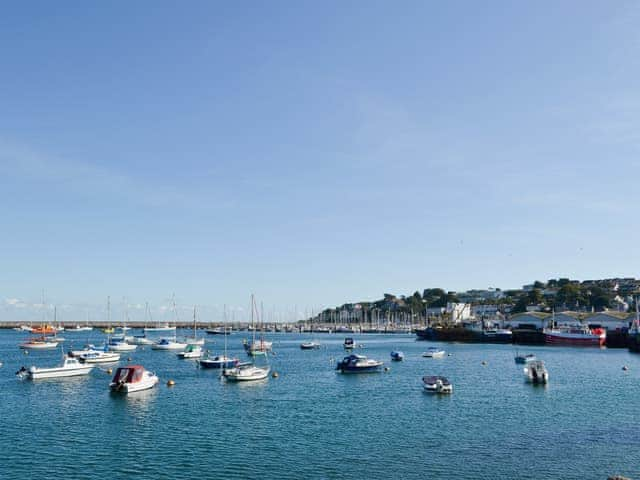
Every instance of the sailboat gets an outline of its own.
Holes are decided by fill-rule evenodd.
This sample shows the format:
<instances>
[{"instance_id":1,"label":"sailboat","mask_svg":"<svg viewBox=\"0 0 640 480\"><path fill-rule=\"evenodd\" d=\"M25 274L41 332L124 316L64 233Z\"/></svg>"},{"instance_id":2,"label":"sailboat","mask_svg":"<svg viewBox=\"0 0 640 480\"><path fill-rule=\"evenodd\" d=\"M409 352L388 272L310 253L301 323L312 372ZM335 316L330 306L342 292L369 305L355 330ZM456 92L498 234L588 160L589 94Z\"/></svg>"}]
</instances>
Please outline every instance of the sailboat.
<instances>
[{"instance_id":1,"label":"sailboat","mask_svg":"<svg viewBox=\"0 0 640 480\"><path fill-rule=\"evenodd\" d=\"M114 333L114 329L111 324L111 319L110 300L110 296L108 296L107 299L107 324L108 326L102 330L103 333L110 334Z\"/></svg>"},{"instance_id":2,"label":"sailboat","mask_svg":"<svg viewBox=\"0 0 640 480\"><path fill-rule=\"evenodd\" d=\"M143 332L158 332L175 331L177 326L170 326L168 322L158 322L155 327L144 327ZM174 314L176 315L176 322L177 320L177 314L175 302L175 295L173 295L172 298Z\"/></svg>"},{"instance_id":3,"label":"sailboat","mask_svg":"<svg viewBox=\"0 0 640 480\"><path fill-rule=\"evenodd\" d=\"M231 358L227 356L227 334L225 334L224 341L224 354L212 356L208 353L206 357L200 359L199 363L202 368L213 368L222 369L221 372L227 369L235 367L241 362L236 358Z\"/></svg>"},{"instance_id":4,"label":"sailboat","mask_svg":"<svg viewBox=\"0 0 640 480\"><path fill-rule=\"evenodd\" d=\"M189 345L194 345L203 346L205 342L204 337L198 339L197 333L196 306L194 306L193 313L193 337L185 337L185 342Z\"/></svg>"},{"instance_id":5,"label":"sailboat","mask_svg":"<svg viewBox=\"0 0 640 480\"><path fill-rule=\"evenodd\" d=\"M265 340L262 333L264 325L261 323L261 332L260 337L256 342L256 328L254 325L254 308L255 300L252 294L252 308L251 312L252 316L251 321L252 339L251 341L243 340L243 346L246 352L250 355L256 355L256 353L266 353L272 351L272 342ZM257 306L255 310L257 317Z\"/></svg>"},{"instance_id":6,"label":"sailboat","mask_svg":"<svg viewBox=\"0 0 640 480\"><path fill-rule=\"evenodd\" d=\"M238 364L233 368L223 370L223 375L228 381L237 382L262 380L267 378L270 372L270 367L268 361L268 351L264 347L264 343L260 343L263 348L258 348L252 349L250 346L248 352L255 358L253 362L246 362ZM252 293L251 300L251 316L253 325L255 305L255 300ZM255 338L255 328L253 331L253 339L250 345L257 345ZM260 366L255 361L258 357L264 359Z\"/></svg>"},{"instance_id":7,"label":"sailboat","mask_svg":"<svg viewBox=\"0 0 640 480\"><path fill-rule=\"evenodd\" d=\"M150 308L147 301L145 304L145 324L143 330L143 335L136 335L132 336L128 343L136 345L151 345L155 342L147 337L146 332L147 318L151 318Z\"/></svg>"}]
</instances>

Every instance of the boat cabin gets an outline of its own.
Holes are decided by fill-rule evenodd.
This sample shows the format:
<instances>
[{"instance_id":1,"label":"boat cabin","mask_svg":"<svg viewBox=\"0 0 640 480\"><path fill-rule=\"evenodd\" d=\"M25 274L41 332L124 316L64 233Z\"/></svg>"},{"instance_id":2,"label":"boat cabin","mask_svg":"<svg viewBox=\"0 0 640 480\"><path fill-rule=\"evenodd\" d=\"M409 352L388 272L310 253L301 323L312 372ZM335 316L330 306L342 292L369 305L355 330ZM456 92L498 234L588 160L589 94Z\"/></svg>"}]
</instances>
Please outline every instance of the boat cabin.
<instances>
[{"instance_id":1,"label":"boat cabin","mask_svg":"<svg viewBox=\"0 0 640 480\"><path fill-rule=\"evenodd\" d=\"M125 367L120 367L117 369L112 381L114 383L135 383L140 381L143 377L144 370L143 366L139 365L132 365Z\"/></svg>"}]
</instances>

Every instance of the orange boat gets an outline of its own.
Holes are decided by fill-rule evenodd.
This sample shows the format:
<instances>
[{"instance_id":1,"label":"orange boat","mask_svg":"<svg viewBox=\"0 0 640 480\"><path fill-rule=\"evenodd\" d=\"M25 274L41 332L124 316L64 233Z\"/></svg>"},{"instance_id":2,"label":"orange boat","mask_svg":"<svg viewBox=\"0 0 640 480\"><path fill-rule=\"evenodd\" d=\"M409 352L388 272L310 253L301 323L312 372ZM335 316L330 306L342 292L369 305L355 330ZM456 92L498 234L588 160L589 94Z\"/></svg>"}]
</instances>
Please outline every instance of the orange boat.
<instances>
[{"instance_id":1,"label":"orange boat","mask_svg":"<svg viewBox=\"0 0 640 480\"><path fill-rule=\"evenodd\" d=\"M32 328L32 333L37 334L47 335L48 334L54 334L57 332L56 328L50 325L43 325L41 326Z\"/></svg>"}]
</instances>

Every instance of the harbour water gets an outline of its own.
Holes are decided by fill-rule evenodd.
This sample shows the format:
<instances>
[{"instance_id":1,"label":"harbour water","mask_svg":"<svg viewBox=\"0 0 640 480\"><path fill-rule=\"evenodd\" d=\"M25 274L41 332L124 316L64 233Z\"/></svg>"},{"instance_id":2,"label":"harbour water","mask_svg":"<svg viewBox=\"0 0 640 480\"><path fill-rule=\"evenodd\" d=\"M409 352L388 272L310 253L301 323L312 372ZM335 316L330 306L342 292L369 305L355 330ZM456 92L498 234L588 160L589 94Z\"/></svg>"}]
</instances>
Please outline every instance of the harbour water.
<instances>
[{"instance_id":1,"label":"harbour water","mask_svg":"<svg viewBox=\"0 0 640 480\"><path fill-rule=\"evenodd\" d=\"M131 353L132 360L157 373L162 381L156 389L127 396L109 394L107 386L111 376L97 368L87 377L30 382L18 380L14 374L22 365L53 366L60 358L60 351L23 354L17 345L26 335L4 329L0 334L0 426L0 479L49 478L117 479L208 478L311 479L413 478L524 479L605 479L613 473L640 479L640 466L635 453L640 446L638 403L640 396L640 356L622 350L557 347L519 347L520 353L534 353L545 362L550 374L549 386L526 385L521 366L514 363L515 347L508 345L418 343L413 335L353 335L363 347L356 352L384 361L391 371L377 374L342 375L335 372L335 362L344 356L342 335L313 335L323 346L318 350L301 350L298 345L312 335L271 334L275 353L269 360L279 377L252 384L229 384L219 380L219 371L198 369L194 361L178 360L174 353L144 349ZM421 376L428 374L448 376L455 389L451 396L434 396L422 392ZM420 354L431 345L441 346L451 355L441 359L425 359ZM242 332L228 336L230 353L245 359L241 344ZM67 346L81 347L87 340L87 333L65 333ZM206 348L222 354L223 337L210 335ZM403 350L404 362L388 362L391 350ZM176 380L173 389L165 385L168 379ZM93 332L90 339L95 343L101 335Z\"/></svg>"}]
</instances>

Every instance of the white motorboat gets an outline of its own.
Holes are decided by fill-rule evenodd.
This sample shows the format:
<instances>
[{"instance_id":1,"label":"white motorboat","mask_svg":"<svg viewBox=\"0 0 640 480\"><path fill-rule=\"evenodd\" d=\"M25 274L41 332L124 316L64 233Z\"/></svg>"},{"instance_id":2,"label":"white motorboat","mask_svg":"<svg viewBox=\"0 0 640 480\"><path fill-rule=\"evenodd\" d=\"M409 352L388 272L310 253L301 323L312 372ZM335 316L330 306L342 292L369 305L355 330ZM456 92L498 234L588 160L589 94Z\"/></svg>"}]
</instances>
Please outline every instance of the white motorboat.
<instances>
[{"instance_id":1,"label":"white motorboat","mask_svg":"<svg viewBox=\"0 0 640 480\"><path fill-rule=\"evenodd\" d=\"M320 343L313 341L307 341L309 342L305 342L301 343L300 348L304 350L317 349L321 348L320 347Z\"/></svg>"},{"instance_id":2,"label":"white motorboat","mask_svg":"<svg viewBox=\"0 0 640 480\"><path fill-rule=\"evenodd\" d=\"M542 360L535 360L527 363L523 369L526 381L530 383L537 384L544 384L548 383L549 375L544 363Z\"/></svg>"},{"instance_id":3,"label":"white motorboat","mask_svg":"<svg viewBox=\"0 0 640 480\"><path fill-rule=\"evenodd\" d=\"M35 350L54 349L58 346L59 342L45 337L36 337L28 340L24 342L19 345L21 349L33 349Z\"/></svg>"},{"instance_id":4,"label":"white motorboat","mask_svg":"<svg viewBox=\"0 0 640 480\"><path fill-rule=\"evenodd\" d=\"M81 362L89 364L114 363L120 360L121 354L117 352L101 351L93 351L91 352L87 352L83 354L78 357Z\"/></svg>"},{"instance_id":5,"label":"white motorboat","mask_svg":"<svg viewBox=\"0 0 640 480\"><path fill-rule=\"evenodd\" d=\"M354 354L345 357L337 363L336 370L338 370L342 373L372 373L379 372L383 366L383 362L377 360L369 359L365 356Z\"/></svg>"},{"instance_id":6,"label":"white motorboat","mask_svg":"<svg viewBox=\"0 0 640 480\"><path fill-rule=\"evenodd\" d=\"M126 342L132 345L151 345L155 342L154 341L146 337L146 335L141 335L143 336L133 336Z\"/></svg>"},{"instance_id":7,"label":"white motorboat","mask_svg":"<svg viewBox=\"0 0 640 480\"><path fill-rule=\"evenodd\" d=\"M117 370L109 386L110 390L114 392L130 393L153 388L159 381L158 377L153 373L146 370L140 365L129 365L131 366L119 367Z\"/></svg>"},{"instance_id":8,"label":"white motorboat","mask_svg":"<svg viewBox=\"0 0 640 480\"><path fill-rule=\"evenodd\" d=\"M445 351L436 347L429 347L423 354L422 356L428 358L441 358L445 356Z\"/></svg>"},{"instance_id":9,"label":"white motorboat","mask_svg":"<svg viewBox=\"0 0 640 480\"><path fill-rule=\"evenodd\" d=\"M192 344L187 344L184 351L176 353L177 356L182 359L199 358L202 356L203 352L202 348L198 345Z\"/></svg>"},{"instance_id":10,"label":"white motorboat","mask_svg":"<svg viewBox=\"0 0 640 480\"><path fill-rule=\"evenodd\" d=\"M234 368L225 369L223 372L223 376L229 381L239 382L244 381L252 381L261 380L267 378L270 372L270 366L259 367L250 362L238 363Z\"/></svg>"},{"instance_id":11,"label":"white motorboat","mask_svg":"<svg viewBox=\"0 0 640 480\"><path fill-rule=\"evenodd\" d=\"M440 376L426 376L422 378L423 382L423 387L425 391L429 393L448 394L452 393L453 389L452 385L446 377Z\"/></svg>"},{"instance_id":12,"label":"white motorboat","mask_svg":"<svg viewBox=\"0 0 640 480\"><path fill-rule=\"evenodd\" d=\"M174 339L168 338L163 338L158 341L152 344L151 347L154 350L184 350L188 344L185 343L177 342L175 338Z\"/></svg>"},{"instance_id":13,"label":"white motorboat","mask_svg":"<svg viewBox=\"0 0 640 480\"><path fill-rule=\"evenodd\" d=\"M41 368L33 366L26 370L27 377L32 380L52 378L56 378L76 376L89 374L94 367L89 365L83 365L76 358L65 356L62 365L51 368Z\"/></svg>"}]
</instances>

